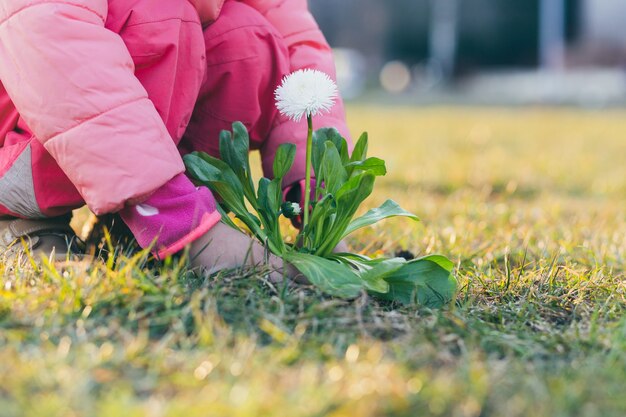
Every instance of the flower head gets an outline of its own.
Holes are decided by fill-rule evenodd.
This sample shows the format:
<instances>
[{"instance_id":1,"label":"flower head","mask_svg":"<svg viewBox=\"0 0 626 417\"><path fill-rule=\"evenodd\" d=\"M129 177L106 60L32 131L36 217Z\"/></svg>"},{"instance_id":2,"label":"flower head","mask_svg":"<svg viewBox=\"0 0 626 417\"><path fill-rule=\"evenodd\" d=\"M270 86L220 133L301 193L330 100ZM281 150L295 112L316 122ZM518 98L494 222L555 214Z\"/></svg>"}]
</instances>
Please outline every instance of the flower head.
<instances>
[{"instance_id":1,"label":"flower head","mask_svg":"<svg viewBox=\"0 0 626 417\"><path fill-rule=\"evenodd\" d=\"M305 69L299 70L289 75L284 77L281 85L276 89L275 93L276 105L281 114L297 122L304 116L314 116L319 114L323 111L328 112L333 105L338 95L336 83L325 73L317 70Z\"/></svg>"},{"instance_id":2,"label":"flower head","mask_svg":"<svg viewBox=\"0 0 626 417\"><path fill-rule=\"evenodd\" d=\"M286 202L281 205L281 209L284 216L289 219L292 219L298 216L302 213L302 210L299 204L294 202Z\"/></svg>"}]
</instances>

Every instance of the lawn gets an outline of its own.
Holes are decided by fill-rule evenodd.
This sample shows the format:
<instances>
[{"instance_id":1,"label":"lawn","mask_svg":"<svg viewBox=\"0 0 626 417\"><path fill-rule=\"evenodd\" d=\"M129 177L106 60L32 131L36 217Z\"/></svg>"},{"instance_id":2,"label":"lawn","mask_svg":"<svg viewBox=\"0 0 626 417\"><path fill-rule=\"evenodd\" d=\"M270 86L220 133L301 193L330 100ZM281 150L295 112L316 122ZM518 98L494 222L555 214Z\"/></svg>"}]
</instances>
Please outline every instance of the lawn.
<instances>
[{"instance_id":1,"label":"lawn","mask_svg":"<svg viewBox=\"0 0 626 417\"><path fill-rule=\"evenodd\" d=\"M308 287L267 285L254 271L233 271L204 279L188 272L180 261L147 267L144 256L109 258L92 264L44 265L40 271L14 270L0 261L0 416L152 416L508 416L626 416L626 272L626 111L589 111L565 109L383 108L354 106L348 109L352 132L370 131L371 154L387 160L389 172L368 202L371 207L391 197L424 219L417 226L404 219L390 220L356 235L349 243L354 251L392 255L402 248L419 255L441 252L456 262L460 291L454 306L439 311L381 303L365 296L350 302L329 298Z\"/></svg>"}]
</instances>

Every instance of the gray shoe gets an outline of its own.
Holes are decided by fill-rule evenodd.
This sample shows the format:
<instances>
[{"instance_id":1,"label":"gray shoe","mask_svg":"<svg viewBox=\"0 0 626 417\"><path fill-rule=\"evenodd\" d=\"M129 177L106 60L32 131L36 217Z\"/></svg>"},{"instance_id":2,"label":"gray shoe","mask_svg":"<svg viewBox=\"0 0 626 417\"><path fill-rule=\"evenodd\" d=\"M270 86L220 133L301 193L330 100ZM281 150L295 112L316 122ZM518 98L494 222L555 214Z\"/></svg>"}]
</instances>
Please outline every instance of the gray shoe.
<instances>
[{"instance_id":1,"label":"gray shoe","mask_svg":"<svg viewBox=\"0 0 626 417\"><path fill-rule=\"evenodd\" d=\"M54 261L66 260L70 255L83 253L81 245L75 233L69 224L70 216L45 219L18 219L14 218L0 219L0 259L8 260L13 259L20 261L28 259L28 255L38 261L42 255Z\"/></svg>"}]
</instances>

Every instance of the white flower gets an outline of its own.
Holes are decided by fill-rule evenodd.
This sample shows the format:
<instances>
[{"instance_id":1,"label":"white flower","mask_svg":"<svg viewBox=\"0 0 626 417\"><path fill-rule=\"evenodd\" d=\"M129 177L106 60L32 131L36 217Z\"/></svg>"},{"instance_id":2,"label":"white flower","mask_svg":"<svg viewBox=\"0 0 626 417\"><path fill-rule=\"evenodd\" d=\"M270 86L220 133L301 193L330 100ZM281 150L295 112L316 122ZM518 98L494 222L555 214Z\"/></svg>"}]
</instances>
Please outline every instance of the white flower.
<instances>
[{"instance_id":1,"label":"white flower","mask_svg":"<svg viewBox=\"0 0 626 417\"><path fill-rule=\"evenodd\" d=\"M306 69L299 70L285 77L282 82L275 92L276 105L281 114L297 122L299 122L303 116L315 116L319 114L323 111L328 112L334 104L338 94L336 83L325 73L317 70Z\"/></svg>"}]
</instances>

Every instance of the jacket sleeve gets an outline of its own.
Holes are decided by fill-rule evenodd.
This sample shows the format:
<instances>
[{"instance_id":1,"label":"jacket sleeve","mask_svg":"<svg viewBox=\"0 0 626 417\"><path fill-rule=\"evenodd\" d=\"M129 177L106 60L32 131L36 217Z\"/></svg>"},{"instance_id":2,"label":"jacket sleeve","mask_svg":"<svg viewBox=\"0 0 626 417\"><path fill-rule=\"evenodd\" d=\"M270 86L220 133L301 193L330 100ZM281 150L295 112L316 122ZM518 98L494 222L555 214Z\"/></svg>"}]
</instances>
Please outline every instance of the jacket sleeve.
<instances>
[{"instance_id":1,"label":"jacket sleeve","mask_svg":"<svg viewBox=\"0 0 626 417\"><path fill-rule=\"evenodd\" d=\"M283 37L289 50L290 57L291 71L307 68L316 69L329 74L331 78L336 79L335 66L331 49L319 28L314 18L309 11L306 0L242 0L246 3L258 10L278 31ZM305 157L306 125L306 119L298 123L289 120L283 116L279 116L279 120L261 149L264 168L265 172L271 172L274 156L279 145L286 142L295 143L297 147L296 163L290 172L285 178L285 184L295 183L304 178ZM313 121L315 128L330 127L337 128L350 143L350 135L347 127L343 102L340 98L329 113L315 117Z\"/></svg>"},{"instance_id":2,"label":"jacket sleeve","mask_svg":"<svg viewBox=\"0 0 626 417\"><path fill-rule=\"evenodd\" d=\"M41 141L76 187L92 211L98 214L117 211L130 201L141 201L184 170L181 158L164 124L134 73L133 62L120 36L104 27L107 14L107 0L0 0L0 78L17 109L37 139Z\"/></svg>"},{"instance_id":3,"label":"jacket sleeve","mask_svg":"<svg viewBox=\"0 0 626 417\"><path fill-rule=\"evenodd\" d=\"M142 247L151 246L160 257L175 253L210 229L221 218L209 189L195 187L182 173L184 168L180 155L161 117L134 72L133 59L119 35L105 28L108 0L68 0L64 1L36 0L0 0L0 79L20 115L74 184L92 211L99 214L121 210L121 214Z\"/></svg>"}]
</instances>

